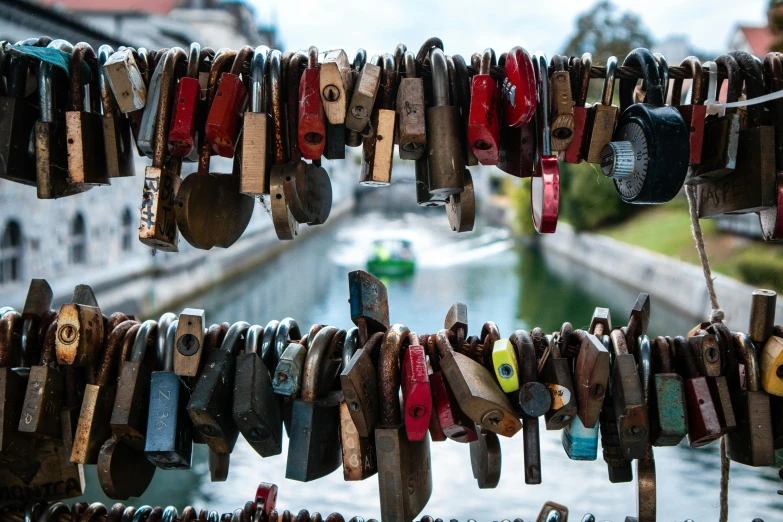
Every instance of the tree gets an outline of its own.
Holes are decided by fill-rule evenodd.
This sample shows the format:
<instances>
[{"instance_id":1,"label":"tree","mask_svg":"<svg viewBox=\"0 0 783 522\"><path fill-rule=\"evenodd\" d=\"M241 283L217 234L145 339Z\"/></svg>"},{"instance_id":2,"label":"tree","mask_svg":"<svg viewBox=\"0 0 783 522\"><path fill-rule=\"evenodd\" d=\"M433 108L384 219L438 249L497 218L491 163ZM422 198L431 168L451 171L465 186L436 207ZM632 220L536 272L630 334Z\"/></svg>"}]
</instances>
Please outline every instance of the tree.
<instances>
[{"instance_id":1,"label":"tree","mask_svg":"<svg viewBox=\"0 0 783 522\"><path fill-rule=\"evenodd\" d=\"M652 39L638 16L628 12L621 12L608 0L601 0L589 10L579 16L576 22L576 33L569 41L563 54L567 56L580 56L585 52L590 52L596 60L603 62L609 56L617 56L621 62L629 51L638 47L649 48L652 44Z\"/></svg>"}]
</instances>

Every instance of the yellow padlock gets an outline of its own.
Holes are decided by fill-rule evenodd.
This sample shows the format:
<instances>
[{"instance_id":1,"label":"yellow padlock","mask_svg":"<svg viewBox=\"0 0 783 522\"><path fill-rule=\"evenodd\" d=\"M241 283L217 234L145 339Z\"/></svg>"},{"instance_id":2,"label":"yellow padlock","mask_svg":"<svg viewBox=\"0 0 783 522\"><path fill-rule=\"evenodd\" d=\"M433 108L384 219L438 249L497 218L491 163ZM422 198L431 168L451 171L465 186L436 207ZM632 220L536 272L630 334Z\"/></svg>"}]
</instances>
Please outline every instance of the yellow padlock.
<instances>
[{"instance_id":1,"label":"yellow padlock","mask_svg":"<svg viewBox=\"0 0 783 522\"><path fill-rule=\"evenodd\" d=\"M763 388L767 393L778 396L783 396L783 338L771 335L765 344L761 354L761 383Z\"/></svg>"},{"instance_id":2,"label":"yellow padlock","mask_svg":"<svg viewBox=\"0 0 783 522\"><path fill-rule=\"evenodd\" d=\"M519 388L518 365L517 357L513 346L509 339L500 339L494 343L492 355L493 365L497 379L502 389L506 393L516 392Z\"/></svg>"}]
</instances>

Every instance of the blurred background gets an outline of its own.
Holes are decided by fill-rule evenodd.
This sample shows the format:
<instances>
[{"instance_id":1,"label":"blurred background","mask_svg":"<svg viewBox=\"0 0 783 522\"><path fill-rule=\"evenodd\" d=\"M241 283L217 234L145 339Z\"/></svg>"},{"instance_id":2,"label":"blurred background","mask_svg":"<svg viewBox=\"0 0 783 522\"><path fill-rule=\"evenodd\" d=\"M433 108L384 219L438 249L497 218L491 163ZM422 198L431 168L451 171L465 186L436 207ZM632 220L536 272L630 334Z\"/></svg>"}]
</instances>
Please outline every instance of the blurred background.
<instances>
[{"instance_id":1,"label":"blurred background","mask_svg":"<svg viewBox=\"0 0 783 522\"><path fill-rule=\"evenodd\" d=\"M529 213L529 184L488 167L472 167L479 209L473 233L452 234L443 208L423 209L416 206L412 163L396 161L390 188L360 188L358 148L344 161L323 161L334 186L334 205L327 225L305 228L296 241L282 244L275 236L267 205L259 201L245 235L229 250L200 251L180 240L180 253L153 253L137 240L144 161L137 158L137 177L114 179L111 185L58 201L38 201L33 188L0 181L0 305L22 306L30 278L48 278L58 305L68 300L75 284L91 284L104 311L121 311L147 319L187 307L204 308L208 323L242 320L260 324L291 315L305 328L316 322L349 328L347 273L374 262L388 288L391 319L422 333L438 330L451 303L467 302L471 334L478 333L484 320L495 320L504 336L519 328L557 330L566 319L578 327L588 326L594 306L610 307L616 324L624 324L639 290L652 294L651 334L683 334L706 317L709 305L691 234L684 195L661 207L643 208L621 203L610 180L589 164L561 165L561 223L555 236L534 236ZM344 48L350 57L361 46L369 53L391 52L400 41L415 52L426 37L440 36L447 54L470 55L492 45L499 54L517 45L549 55L592 53L596 64L641 46L663 53L673 66L689 55L710 60L729 50L743 50L762 57L771 50L783 50L778 2L722 0L634 2L518 2L346 1L337 6L314 1L167 0L42 0L38 2L0 0L0 40L16 41L41 34L76 42L158 48L189 45L193 40L214 48L264 44L284 50ZM503 440L503 473L497 490L479 490L471 474L468 447L451 442L432 445L434 492L425 512L443 518L486 520L533 518L546 499L567 505L577 518L591 509L598 519L622 520L635 512L635 484L609 484L604 461L572 462L563 453L559 432L542 432L542 486L522 486L522 437ZM285 455L263 460L240 438L226 483L209 483L205 446L195 447L192 471L158 472L148 492L134 503L205 507L228 511L250 499L259 480L280 485L279 508L378 517L377 478L345 484L339 471L312 485L285 480ZM702 222L729 327L745 330L751 285L783 289L783 249L761 241L757 216L747 214ZM659 520L710 519L718 517L718 445L694 451L685 445L657 450ZM777 470L732 465L731 519L778 518L783 505L776 493ZM92 467L88 467L87 501L103 499ZM211 161L214 172L230 172L231 163L219 158ZM405 261L401 275L392 273L389 261ZM600 91L600 80L592 81L590 103Z\"/></svg>"}]
</instances>

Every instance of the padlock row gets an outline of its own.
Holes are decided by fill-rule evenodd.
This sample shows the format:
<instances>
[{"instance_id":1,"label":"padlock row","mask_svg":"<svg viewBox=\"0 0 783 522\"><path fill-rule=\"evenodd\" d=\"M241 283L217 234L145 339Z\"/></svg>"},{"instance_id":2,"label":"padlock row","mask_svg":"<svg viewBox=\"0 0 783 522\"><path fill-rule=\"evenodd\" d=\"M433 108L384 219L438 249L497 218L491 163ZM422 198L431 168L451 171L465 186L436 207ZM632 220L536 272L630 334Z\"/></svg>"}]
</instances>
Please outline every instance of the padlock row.
<instances>
[{"instance_id":1,"label":"padlock row","mask_svg":"<svg viewBox=\"0 0 783 522\"><path fill-rule=\"evenodd\" d=\"M0 309L0 388L5 398L0 425L0 499L57 500L84 494L83 465L97 465L98 479L107 497L118 499L141 496L157 469L189 469L193 442L208 444L211 480L226 480L230 455L240 434L262 458L282 454L284 425L289 438L285 477L307 483L342 469L345 481L363 480L378 473L382 521L411 521L425 508L433 489L430 442L451 441L469 444L472 470L479 488L496 488L501 473L500 436L511 437L522 430L525 484L542 482L538 419L549 430L561 430L564 452L572 460L596 460L599 434L611 483L632 481L631 461L636 460L640 521L655 520L656 486L653 447L677 446L686 436L692 449L705 446L725 435L731 460L751 466L770 466L783 456L783 328L774 324L776 292L759 289L753 293L748 333L731 332L721 323L702 323L683 336L649 338L650 298L640 293L625 327L613 328L608 308L597 308L587 329L576 329L568 322L550 336L538 328L502 337L496 324L487 320L478 335L468 335L467 305L455 302L437 333L417 335L402 324L390 324L386 287L375 277L361 270L349 272L350 317L356 326L347 330L318 324L303 332L292 317L255 326L245 321L208 325L203 310L189 308L141 323L120 312L104 316L89 286L77 286L71 302L51 311L52 292L46 280L33 280L21 315L9 307Z\"/></svg>"},{"instance_id":2,"label":"padlock row","mask_svg":"<svg viewBox=\"0 0 783 522\"><path fill-rule=\"evenodd\" d=\"M769 53L762 63L745 52L730 52L702 65L694 56L671 68L663 56L642 48L631 51L620 66L614 56L599 68L588 53L578 57L532 55L519 46L497 56L491 48L471 56L469 65L460 55L444 55L441 39L429 38L415 55L400 43L393 52L369 57L360 49L351 63L344 50L283 52L265 47L213 51L194 42L186 53L181 47L156 51L101 46L96 53L87 45L43 38L2 47L7 96L0 98L0 128L10 129L0 137L0 177L37 186L39 198L64 197L110 183L110 178L133 175L132 149L153 160L144 177L139 240L155 249L177 251L179 233L195 248L229 247L242 235L252 215L256 195L265 199L279 239L294 239L300 224L324 224L332 206L331 180L320 159L345 159L346 147L362 146L361 185L390 185L395 145L400 159L415 161L416 196L419 206L446 206L451 229L459 232L473 229L476 205L469 165L492 165L516 177L531 177L531 215L537 232L555 232L559 210L560 162L596 164L613 182L622 201L638 204L664 203L677 196L684 184L695 185L698 216L704 219L726 214L758 213L765 240L783 237L783 182L776 173L783 172L783 102L776 100L722 112L704 103L717 98L724 79L728 81L727 100L752 99L783 88L783 66L779 53ZM232 174L210 173L209 160L214 155L235 159ZM591 77L604 79L600 102L590 106L587 101ZM182 161L198 162L198 172L181 178ZM37 74L38 92L24 99L24 86ZM612 105L617 77L620 107Z\"/></svg>"}]
</instances>

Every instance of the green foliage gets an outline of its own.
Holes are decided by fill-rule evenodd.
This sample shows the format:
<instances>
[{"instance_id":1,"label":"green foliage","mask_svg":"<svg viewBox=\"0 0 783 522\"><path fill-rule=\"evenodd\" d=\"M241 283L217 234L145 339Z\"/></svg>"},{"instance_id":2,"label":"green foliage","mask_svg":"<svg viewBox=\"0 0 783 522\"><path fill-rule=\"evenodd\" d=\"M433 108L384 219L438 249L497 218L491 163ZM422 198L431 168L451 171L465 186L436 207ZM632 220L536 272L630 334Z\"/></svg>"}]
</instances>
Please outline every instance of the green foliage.
<instances>
[{"instance_id":1,"label":"green foliage","mask_svg":"<svg viewBox=\"0 0 783 522\"><path fill-rule=\"evenodd\" d=\"M740 279L751 285L759 287L772 288L780 291L783 287L783 258L779 255L774 256L770 255L740 255L736 262L736 269Z\"/></svg>"},{"instance_id":2,"label":"green foliage","mask_svg":"<svg viewBox=\"0 0 783 522\"><path fill-rule=\"evenodd\" d=\"M638 16L628 12L622 12L608 0L602 0L578 17L576 24L576 33L569 41L563 54L570 56L590 52L596 61L604 61L608 57L613 55L618 57L621 62L629 51L638 47L649 48L652 44L652 39Z\"/></svg>"},{"instance_id":3,"label":"green foliage","mask_svg":"<svg viewBox=\"0 0 783 522\"><path fill-rule=\"evenodd\" d=\"M589 163L571 164L560 162L561 181L560 212L561 219L569 223L577 230L594 230L602 226L619 222L629 217L638 211L638 207L625 203L618 197L612 181L604 176L597 167Z\"/></svg>"},{"instance_id":4,"label":"green foliage","mask_svg":"<svg viewBox=\"0 0 783 522\"><path fill-rule=\"evenodd\" d=\"M532 236L536 234L535 229L532 222L530 204L530 179L528 178L521 180L506 175L504 184L505 188L504 192L510 196L513 209L515 213L515 220L512 225L516 233L521 236Z\"/></svg>"}]
</instances>

